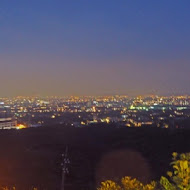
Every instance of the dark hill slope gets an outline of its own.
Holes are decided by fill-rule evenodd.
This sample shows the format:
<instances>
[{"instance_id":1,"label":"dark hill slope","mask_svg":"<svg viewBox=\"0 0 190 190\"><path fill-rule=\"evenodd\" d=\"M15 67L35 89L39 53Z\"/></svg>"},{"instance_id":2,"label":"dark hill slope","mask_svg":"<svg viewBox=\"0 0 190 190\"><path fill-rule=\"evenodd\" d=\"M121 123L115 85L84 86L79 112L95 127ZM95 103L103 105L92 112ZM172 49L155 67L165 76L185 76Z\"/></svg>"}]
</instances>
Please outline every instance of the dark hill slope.
<instances>
[{"instance_id":1,"label":"dark hill slope","mask_svg":"<svg viewBox=\"0 0 190 190\"><path fill-rule=\"evenodd\" d=\"M190 152L190 130L181 130L171 131L167 129L162 129L128 128L118 129L111 127L67 128L61 127L46 127L42 128L37 128L15 131L16 130L4 131L0 131L0 184L5 185L15 185L24 190L28 187L37 186L43 189L52 190L58 189L60 185L61 173L60 166L61 158L61 154L65 149L66 144L69 148L69 154L71 162L70 171L66 179L67 189L93 189L102 180L111 178L116 180L122 176L126 175L130 175L146 182L152 179L159 179L160 175L164 175L169 168L169 163L171 160L171 153L174 151L179 152Z\"/></svg>"}]
</instances>

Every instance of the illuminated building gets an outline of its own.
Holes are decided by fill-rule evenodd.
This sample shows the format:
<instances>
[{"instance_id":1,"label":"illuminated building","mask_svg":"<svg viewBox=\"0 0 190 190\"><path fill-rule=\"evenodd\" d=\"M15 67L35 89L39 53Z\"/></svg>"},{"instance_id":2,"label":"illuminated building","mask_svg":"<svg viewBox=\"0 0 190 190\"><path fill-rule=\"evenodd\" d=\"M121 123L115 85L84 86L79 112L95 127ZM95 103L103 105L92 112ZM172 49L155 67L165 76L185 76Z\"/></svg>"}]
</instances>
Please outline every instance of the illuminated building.
<instances>
[{"instance_id":1,"label":"illuminated building","mask_svg":"<svg viewBox=\"0 0 190 190\"><path fill-rule=\"evenodd\" d=\"M2 102L0 102L0 129L13 129L13 128L15 129L17 125L16 119L15 121L11 116L9 109L9 107L4 106L4 103Z\"/></svg>"}]
</instances>

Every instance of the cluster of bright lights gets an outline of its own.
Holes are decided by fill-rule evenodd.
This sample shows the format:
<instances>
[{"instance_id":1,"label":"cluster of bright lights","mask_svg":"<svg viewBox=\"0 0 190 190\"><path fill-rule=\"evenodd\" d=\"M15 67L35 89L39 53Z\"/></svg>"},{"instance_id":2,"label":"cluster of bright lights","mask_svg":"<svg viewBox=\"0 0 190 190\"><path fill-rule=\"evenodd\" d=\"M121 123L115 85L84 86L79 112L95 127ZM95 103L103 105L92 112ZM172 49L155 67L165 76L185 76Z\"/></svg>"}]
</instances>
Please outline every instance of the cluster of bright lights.
<instances>
[{"instance_id":1,"label":"cluster of bright lights","mask_svg":"<svg viewBox=\"0 0 190 190\"><path fill-rule=\"evenodd\" d=\"M22 124L18 124L20 125L17 125L16 129L18 130L23 129L27 128L26 127L26 126Z\"/></svg>"}]
</instances>

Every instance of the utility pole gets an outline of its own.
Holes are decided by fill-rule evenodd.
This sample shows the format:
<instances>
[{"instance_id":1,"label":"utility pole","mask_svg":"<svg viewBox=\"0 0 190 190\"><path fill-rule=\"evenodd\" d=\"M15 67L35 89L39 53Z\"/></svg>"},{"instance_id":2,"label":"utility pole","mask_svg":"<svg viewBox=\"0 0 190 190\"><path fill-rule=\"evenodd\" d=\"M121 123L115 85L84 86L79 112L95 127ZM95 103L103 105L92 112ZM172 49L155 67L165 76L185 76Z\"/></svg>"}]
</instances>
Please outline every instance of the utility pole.
<instances>
[{"instance_id":1,"label":"utility pole","mask_svg":"<svg viewBox=\"0 0 190 190\"><path fill-rule=\"evenodd\" d=\"M62 154L62 164L61 162L62 169L62 173L61 186L61 190L65 190L65 187L64 189L65 185L65 174L69 173L68 166L69 163L70 165L70 161L68 157L68 147L66 146L65 152L66 153Z\"/></svg>"}]
</instances>

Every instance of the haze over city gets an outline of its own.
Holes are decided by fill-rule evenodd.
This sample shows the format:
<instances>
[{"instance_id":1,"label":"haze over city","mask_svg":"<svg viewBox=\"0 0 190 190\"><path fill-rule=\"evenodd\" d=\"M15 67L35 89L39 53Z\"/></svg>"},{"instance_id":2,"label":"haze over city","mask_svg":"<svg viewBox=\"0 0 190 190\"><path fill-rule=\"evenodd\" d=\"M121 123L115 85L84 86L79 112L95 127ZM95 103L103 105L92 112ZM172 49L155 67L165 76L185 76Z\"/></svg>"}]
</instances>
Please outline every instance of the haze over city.
<instances>
[{"instance_id":1,"label":"haze over city","mask_svg":"<svg viewBox=\"0 0 190 190\"><path fill-rule=\"evenodd\" d=\"M0 73L1 96L34 95L58 95L62 96L69 95L109 95L120 94L133 95L153 93L156 94L190 94L190 88L189 83L190 55L189 57L190 43L190 29L189 20L190 14L189 10L190 4L188 0L179 1L175 0L146 1L128 1L122 0L88 1L84 0L78 1L72 1L34 0L29 2L22 0L13 1L1 0L0 5Z\"/></svg>"}]
</instances>

